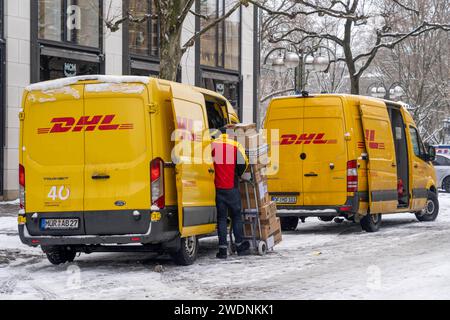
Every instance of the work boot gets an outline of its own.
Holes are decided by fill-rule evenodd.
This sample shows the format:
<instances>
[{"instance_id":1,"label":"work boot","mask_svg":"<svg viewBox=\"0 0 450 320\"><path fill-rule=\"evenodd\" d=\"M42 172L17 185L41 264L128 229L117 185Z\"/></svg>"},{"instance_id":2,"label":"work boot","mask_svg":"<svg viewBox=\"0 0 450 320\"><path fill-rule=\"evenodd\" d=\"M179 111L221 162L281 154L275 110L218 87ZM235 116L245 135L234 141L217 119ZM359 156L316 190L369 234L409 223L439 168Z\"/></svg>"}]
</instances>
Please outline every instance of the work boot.
<instances>
[{"instance_id":1,"label":"work boot","mask_svg":"<svg viewBox=\"0 0 450 320\"><path fill-rule=\"evenodd\" d=\"M237 245L237 250L238 256L245 256L250 254L250 243L248 241L244 241L239 245Z\"/></svg>"},{"instance_id":2,"label":"work boot","mask_svg":"<svg viewBox=\"0 0 450 320\"><path fill-rule=\"evenodd\" d=\"M221 259L226 259L227 257L227 248L219 248L219 250L217 254L216 253L216 258Z\"/></svg>"}]
</instances>

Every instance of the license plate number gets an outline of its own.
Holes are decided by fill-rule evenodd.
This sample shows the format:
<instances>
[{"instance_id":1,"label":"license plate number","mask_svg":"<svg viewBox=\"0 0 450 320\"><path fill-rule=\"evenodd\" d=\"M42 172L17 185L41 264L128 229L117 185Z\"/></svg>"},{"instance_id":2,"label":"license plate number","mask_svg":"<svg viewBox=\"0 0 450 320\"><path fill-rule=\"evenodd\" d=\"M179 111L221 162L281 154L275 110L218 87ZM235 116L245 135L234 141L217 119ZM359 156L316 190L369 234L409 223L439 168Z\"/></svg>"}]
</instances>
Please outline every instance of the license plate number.
<instances>
[{"instance_id":1,"label":"license plate number","mask_svg":"<svg viewBox=\"0 0 450 320\"><path fill-rule=\"evenodd\" d=\"M293 204L297 203L297 197L295 196L272 196L272 201L277 202L275 203L286 204Z\"/></svg>"},{"instance_id":2,"label":"license plate number","mask_svg":"<svg viewBox=\"0 0 450 320\"><path fill-rule=\"evenodd\" d=\"M53 229L63 230L78 229L79 225L79 219L73 218L63 218L61 219L41 219L40 226L42 230L46 230Z\"/></svg>"}]
</instances>

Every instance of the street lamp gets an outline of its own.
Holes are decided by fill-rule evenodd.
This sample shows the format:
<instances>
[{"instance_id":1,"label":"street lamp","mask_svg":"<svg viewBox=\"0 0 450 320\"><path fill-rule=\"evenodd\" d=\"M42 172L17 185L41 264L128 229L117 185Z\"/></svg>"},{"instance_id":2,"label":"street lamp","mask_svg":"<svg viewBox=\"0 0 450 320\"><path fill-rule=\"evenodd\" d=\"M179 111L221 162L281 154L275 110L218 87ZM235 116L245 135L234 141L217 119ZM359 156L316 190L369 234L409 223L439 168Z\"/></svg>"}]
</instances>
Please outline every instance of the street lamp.
<instances>
[{"instance_id":1,"label":"street lamp","mask_svg":"<svg viewBox=\"0 0 450 320\"><path fill-rule=\"evenodd\" d=\"M270 67L276 72L282 73L289 69L296 69L296 86L295 90L299 92L303 91L305 85L304 76L304 69L309 67L316 72L321 72L325 71L329 63L329 57L322 55L314 56L314 54L318 49L323 48L329 50L331 49L320 46L315 46L317 47L308 48L308 50L301 49L294 52L282 47L278 47L271 50L266 56L264 60L264 65L268 64L269 56L276 51L280 51L280 56L271 59Z\"/></svg>"},{"instance_id":2,"label":"street lamp","mask_svg":"<svg viewBox=\"0 0 450 320\"><path fill-rule=\"evenodd\" d=\"M294 68L298 66L300 61L300 57L297 53L293 52L286 52L284 59L284 62L287 68Z\"/></svg>"},{"instance_id":3,"label":"street lamp","mask_svg":"<svg viewBox=\"0 0 450 320\"><path fill-rule=\"evenodd\" d=\"M396 100L403 96L405 93L405 91L399 82L393 82L387 89L384 83L374 83L368 86L367 93L368 93L373 97L389 100L392 99L392 100Z\"/></svg>"},{"instance_id":4,"label":"street lamp","mask_svg":"<svg viewBox=\"0 0 450 320\"><path fill-rule=\"evenodd\" d=\"M283 57L278 57L274 59L273 59L272 63L272 67L274 71L281 73L286 71L288 67L286 65Z\"/></svg>"}]
</instances>

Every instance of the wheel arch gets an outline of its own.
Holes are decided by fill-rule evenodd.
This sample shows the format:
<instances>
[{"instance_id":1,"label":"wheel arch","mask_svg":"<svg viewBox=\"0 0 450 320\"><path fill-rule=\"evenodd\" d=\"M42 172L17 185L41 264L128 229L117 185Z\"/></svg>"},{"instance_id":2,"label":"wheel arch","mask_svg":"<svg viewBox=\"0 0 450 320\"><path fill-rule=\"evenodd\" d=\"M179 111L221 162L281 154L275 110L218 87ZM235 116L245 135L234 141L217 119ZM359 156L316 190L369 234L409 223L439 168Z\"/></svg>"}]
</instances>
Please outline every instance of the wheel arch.
<instances>
[{"instance_id":1,"label":"wheel arch","mask_svg":"<svg viewBox=\"0 0 450 320\"><path fill-rule=\"evenodd\" d=\"M433 183L432 185L430 185L427 189L432 192L436 194L437 194L437 189Z\"/></svg>"},{"instance_id":2,"label":"wheel arch","mask_svg":"<svg viewBox=\"0 0 450 320\"><path fill-rule=\"evenodd\" d=\"M442 178L441 183L440 181L440 185L443 189L444 183L444 182L446 179L450 179L450 174Z\"/></svg>"}]
</instances>

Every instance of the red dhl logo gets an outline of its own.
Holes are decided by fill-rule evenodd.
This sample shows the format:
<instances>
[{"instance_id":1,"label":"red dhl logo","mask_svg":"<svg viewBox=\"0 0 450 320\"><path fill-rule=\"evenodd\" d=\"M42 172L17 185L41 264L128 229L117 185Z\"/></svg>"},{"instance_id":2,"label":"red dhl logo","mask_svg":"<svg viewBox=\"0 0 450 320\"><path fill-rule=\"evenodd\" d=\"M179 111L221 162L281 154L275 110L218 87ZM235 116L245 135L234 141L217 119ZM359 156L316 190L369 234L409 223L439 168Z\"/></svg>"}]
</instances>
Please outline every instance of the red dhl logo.
<instances>
[{"instance_id":1,"label":"red dhl logo","mask_svg":"<svg viewBox=\"0 0 450 320\"><path fill-rule=\"evenodd\" d=\"M112 124L112 123L116 115L97 115L93 116L83 116L78 119L70 117L53 118L50 122L54 125L50 128L38 128L36 133L41 134L56 133L73 132L90 131L99 130L103 131L112 130L129 130L134 128L134 125L132 123L122 124Z\"/></svg>"},{"instance_id":2,"label":"red dhl logo","mask_svg":"<svg viewBox=\"0 0 450 320\"><path fill-rule=\"evenodd\" d=\"M376 134L375 130L365 130L365 138L367 142L367 144L370 149L374 149L383 150L385 149L385 144L380 142L376 142L375 139L375 134ZM363 149L367 148L365 143L360 141L359 143L358 141L358 148Z\"/></svg>"},{"instance_id":3,"label":"red dhl logo","mask_svg":"<svg viewBox=\"0 0 450 320\"><path fill-rule=\"evenodd\" d=\"M336 144L337 140L336 139L330 140L324 140L325 133L313 133L309 134L305 133L306 134L295 135L297 134L286 134L281 136L280 146L281 145L304 144Z\"/></svg>"}]
</instances>

